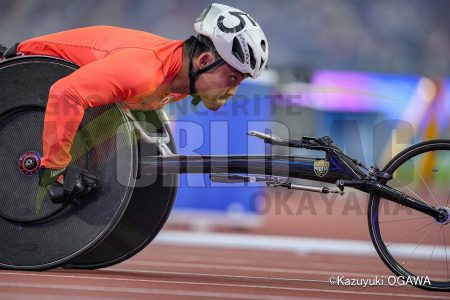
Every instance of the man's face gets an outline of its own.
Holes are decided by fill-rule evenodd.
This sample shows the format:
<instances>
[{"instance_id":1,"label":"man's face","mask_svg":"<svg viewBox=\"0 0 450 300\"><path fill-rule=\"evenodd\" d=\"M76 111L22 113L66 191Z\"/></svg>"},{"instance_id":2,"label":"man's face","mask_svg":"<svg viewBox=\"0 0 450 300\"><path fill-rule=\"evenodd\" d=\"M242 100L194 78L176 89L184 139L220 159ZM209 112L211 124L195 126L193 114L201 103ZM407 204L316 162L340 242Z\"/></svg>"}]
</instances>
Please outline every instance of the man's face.
<instances>
[{"instance_id":1,"label":"man's face","mask_svg":"<svg viewBox=\"0 0 450 300\"><path fill-rule=\"evenodd\" d=\"M196 87L197 93L201 98L205 106L209 109L215 111L224 105L227 99L234 95L239 85L248 75L240 72L225 63L218 67L200 75L196 83ZM214 55L210 53L202 53L196 62L199 68L204 68L215 61Z\"/></svg>"}]
</instances>

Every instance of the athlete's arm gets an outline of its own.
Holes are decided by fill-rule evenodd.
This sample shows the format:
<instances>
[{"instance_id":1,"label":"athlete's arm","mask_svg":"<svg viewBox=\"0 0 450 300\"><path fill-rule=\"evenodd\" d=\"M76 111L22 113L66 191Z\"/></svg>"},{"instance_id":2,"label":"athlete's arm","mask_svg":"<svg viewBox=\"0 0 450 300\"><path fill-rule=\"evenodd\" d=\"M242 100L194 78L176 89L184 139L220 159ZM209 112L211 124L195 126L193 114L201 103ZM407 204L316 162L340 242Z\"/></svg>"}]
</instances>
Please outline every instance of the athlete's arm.
<instances>
[{"instance_id":1,"label":"athlete's arm","mask_svg":"<svg viewBox=\"0 0 450 300\"><path fill-rule=\"evenodd\" d=\"M71 159L70 150L73 140L84 114L85 109L108 104L119 101L143 97L153 92L162 82L164 78L162 64L151 51L142 49L124 49L99 60L83 66L70 75L58 81L51 87L44 120L43 143L43 152L42 166L51 169L59 169L67 166Z\"/></svg>"}]
</instances>

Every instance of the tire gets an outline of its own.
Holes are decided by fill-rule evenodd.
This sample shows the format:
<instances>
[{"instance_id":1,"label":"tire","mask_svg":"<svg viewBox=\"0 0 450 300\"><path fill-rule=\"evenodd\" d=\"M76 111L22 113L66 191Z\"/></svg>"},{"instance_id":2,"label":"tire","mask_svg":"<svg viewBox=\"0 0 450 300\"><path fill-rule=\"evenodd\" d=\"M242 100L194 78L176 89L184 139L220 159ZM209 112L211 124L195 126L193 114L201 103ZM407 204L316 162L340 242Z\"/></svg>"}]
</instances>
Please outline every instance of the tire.
<instances>
[{"instance_id":1,"label":"tire","mask_svg":"<svg viewBox=\"0 0 450 300\"><path fill-rule=\"evenodd\" d=\"M167 174L163 175L158 175L155 182L151 185L147 184L139 187L134 187L133 194L126 210L120 221L114 229L102 242L98 244L88 252L76 258L63 267L65 268L80 269L98 269L108 267L122 262L130 258L138 253L146 247L157 235L163 227L169 216L175 201L178 184L178 174ZM167 123L167 120L163 120L162 116L150 110L147 114L147 122L152 124L157 128L164 126L170 138L170 142L168 145L172 152L176 154L176 147L172 133ZM138 152L139 159L144 156L154 152L154 145L141 143ZM145 182L155 180L155 175L141 175L139 179Z\"/></svg>"},{"instance_id":2,"label":"tire","mask_svg":"<svg viewBox=\"0 0 450 300\"><path fill-rule=\"evenodd\" d=\"M397 284L411 284L422 289L438 291L450 291L450 223L442 224L436 221L431 217L422 213L371 194L368 206L368 219L370 235L375 248L381 259L392 272L399 277ZM392 174L394 178L386 182L382 182L434 206L448 208L450 203L450 140L433 140L414 145L404 150L387 163L383 171ZM402 217L405 213L408 217Z\"/></svg>"}]
</instances>

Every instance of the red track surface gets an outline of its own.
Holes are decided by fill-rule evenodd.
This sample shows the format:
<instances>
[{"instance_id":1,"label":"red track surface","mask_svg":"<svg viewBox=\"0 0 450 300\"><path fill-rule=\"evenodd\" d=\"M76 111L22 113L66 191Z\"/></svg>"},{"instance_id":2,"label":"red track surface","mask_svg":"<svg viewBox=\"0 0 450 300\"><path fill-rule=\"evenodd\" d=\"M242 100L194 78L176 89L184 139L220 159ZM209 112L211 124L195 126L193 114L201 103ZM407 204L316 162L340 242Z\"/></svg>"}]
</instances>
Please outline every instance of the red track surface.
<instances>
[{"instance_id":1,"label":"red track surface","mask_svg":"<svg viewBox=\"0 0 450 300\"><path fill-rule=\"evenodd\" d=\"M410 286L394 287L389 286L355 287L338 287L329 285L328 280L329 276L345 276L349 278L371 278L383 276L386 281L391 274L378 258L331 256L315 255L301 256L291 253L279 252L211 249L187 247L175 247L151 245L134 258L108 269L92 271L68 270L57 270L46 272L22 272L0 271L0 299L184 299L212 298L223 299L390 299L450 299L448 294L424 291Z\"/></svg>"},{"instance_id":2,"label":"red track surface","mask_svg":"<svg viewBox=\"0 0 450 300\"><path fill-rule=\"evenodd\" d=\"M425 291L409 286L388 286L387 279L392 274L378 257L360 257L314 254L300 255L296 253L253 250L174 246L153 243L136 256L123 263L107 269L91 271L61 269L45 272L28 272L0 271L0 299L164 299L368 299L450 299L450 294ZM291 235L307 235L316 237L368 239L366 216L352 213L344 215L339 212L343 204L333 207L337 212L327 216L321 208L317 207L319 215L287 216L278 215L271 209L266 217L267 222L263 229L252 232L257 234L268 233L272 234L281 233ZM329 276L344 276L348 278L384 278L385 286L358 287L354 286L331 286L328 282ZM295 207L299 203L289 202Z\"/></svg>"}]
</instances>

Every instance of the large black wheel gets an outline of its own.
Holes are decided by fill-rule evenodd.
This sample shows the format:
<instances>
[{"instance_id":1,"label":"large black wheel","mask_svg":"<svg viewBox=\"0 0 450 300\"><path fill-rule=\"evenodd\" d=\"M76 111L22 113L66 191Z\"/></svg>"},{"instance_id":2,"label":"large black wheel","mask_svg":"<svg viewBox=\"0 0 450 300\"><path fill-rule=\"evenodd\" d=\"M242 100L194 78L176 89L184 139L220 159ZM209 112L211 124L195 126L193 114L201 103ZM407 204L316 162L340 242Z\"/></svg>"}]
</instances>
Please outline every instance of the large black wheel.
<instances>
[{"instance_id":1,"label":"large black wheel","mask_svg":"<svg viewBox=\"0 0 450 300\"><path fill-rule=\"evenodd\" d=\"M139 169L136 183L131 200L122 218L113 231L106 239L93 248L88 252L74 259L64 266L66 268L89 269L94 269L107 267L121 262L136 254L147 246L156 236L162 228L167 220L174 204L178 183L178 174L152 175L141 174ZM170 128L168 125L168 120L163 111L149 111L138 113L143 117L139 120L149 124L159 134L168 134L170 140L168 145L172 152L176 154L176 148ZM139 133L137 133L139 159L147 155L154 155L158 154L155 144L146 143L139 138Z\"/></svg>"},{"instance_id":2,"label":"large black wheel","mask_svg":"<svg viewBox=\"0 0 450 300\"><path fill-rule=\"evenodd\" d=\"M42 132L49 89L54 82L76 70L76 66L66 61L47 57L28 56L8 60L0 63L0 165L2 174L0 180L0 268L27 270L42 270L57 267L82 254L100 242L113 231L126 209L132 195L137 169L137 150L131 128L124 113L115 105L106 106L86 111L72 147L72 163L89 170L100 178L101 188L84 201L74 201L65 205L52 203L45 190L38 186L38 172L42 151Z\"/></svg>"},{"instance_id":3,"label":"large black wheel","mask_svg":"<svg viewBox=\"0 0 450 300\"><path fill-rule=\"evenodd\" d=\"M374 245L383 262L398 276L397 284L411 284L424 289L440 291L450 291L450 216L447 220L439 221L422 213L371 194L369 201L368 216L370 234ZM450 140L433 140L411 146L394 157L385 167L383 171L392 174L393 178L387 182L383 182L411 196L421 200L434 207L438 207L450 214Z\"/></svg>"},{"instance_id":4,"label":"large black wheel","mask_svg":"<svg viewBox=\"0 0 450 300\"><path fill-rule=\"evenodd\" d=\"M106 267L120 262L137 253L152 241L166 222L174 202L178 183L178 174L158 175L138 174L138 162L144 155L157 155L156 146L141 141L130 121L120 108L114 105L87 110L72 147L72 155L74 163L97 174L101 181L101 189L84 203L76 202L69 205L53 204L43 191L44 197L36 197L39 193L37 173L42 153L42 133L44 116L49 89L54 82L76 70L77 66L69 62L49 57L28 56L5 61L0 64L0 145L0 165L2 169L0 180L0 238L0 268L42 270L62 266L70 268L83 268L90 269ZM170 139L168 146L175 154L176 150L168 123L162 111L144 112L145 120L155 132L168 134Z\"/></svg>"}]
</instances>

